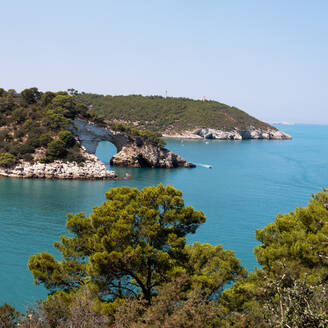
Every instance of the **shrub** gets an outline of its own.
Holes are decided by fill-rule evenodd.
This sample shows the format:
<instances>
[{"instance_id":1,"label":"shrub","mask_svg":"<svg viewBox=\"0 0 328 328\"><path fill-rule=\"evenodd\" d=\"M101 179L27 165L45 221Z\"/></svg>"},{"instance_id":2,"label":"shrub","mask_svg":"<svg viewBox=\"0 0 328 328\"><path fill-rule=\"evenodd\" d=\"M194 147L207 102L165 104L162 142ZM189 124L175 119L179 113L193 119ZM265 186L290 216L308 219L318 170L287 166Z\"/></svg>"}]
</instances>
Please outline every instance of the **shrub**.
<instances>
[{"instance_id":1,"label":"shrub","mask_svg":"<svg viewBox=\"0 0 328 328\"><path fill-rule=\"evenodd\" d=\"M81 163L85 162L85 159L82 154L78 151L76 151L70 150L67 154L65 158L68 162L74 162Z\"/></svg>"},{"instance_id":2,"label":"shrub","mask_svg":"<svg viewBox=\"0 0 328 328\"><path fill-rule=\"evenodd\" d=\"M33 162L33 156L29 153L25 154L22 156L22 157L24 161L29 162Z\"/></svg>"},{"instance_id":3,"label":"shrub","mask_svg":"<svg viewBox=\"0 0 328 328\"><path fill-rule=\"evenodd\" d=\"M161 148L165 146L166 144L164 140L160 139L162 133L145 130L140 130L133 128L128 125L123 124L121 123L115 122L111 124L111 128L115 131L117 131L124 132L131 136L136 138L136 141L138 146L142 146L143 142L143 140L145 140L151 143L155 146L161 147Z\"/></svg>"},{"instance_id":4,"label":"shrub","mask_svg":"<svg viewBox=\"0 0 328 328\"><path fill-rule=\"evenodd\" d=\"M55 93L48 91L43 94L42 93L41 100L41 104L44 106L46 106L51 103L52 99L56 96Z\"/></svg>"},{"instance_id":5,"label":"shrub","mask_svg":"<svg viewBox=\"0 0 328 328\"><path fill-rule=\"evenodd\" d=\"M49 163L51 162L50 158L46 157L48 156L44 156L40 158L39 161L39 162L44 164Z\"/></svg>"},{"instance_id":6,"label":"shrub","mask_svg":"<svg viewBox=\"0 0 328 328\"><path fill-rule=\"evenodd\" d=\"M23 130L21 129L17 129L16 131L15 129L14 136L15 138L22 139L20 138L24 137L25 134Z\"/></svg>"},{"instance_id":7,"label":"shrub","mask_svg":"<svg viewBox=\"0 0 328 328\"><path fill-rule=\"evenodd\" d=\"M12 114L11 118L13 119L11 120L17 123L21 123L25 121L26 119L26 114L25 109L20 107L21 108L16 108Z\"/></svg>"},{"instance_id":8,"label":"shrub","mask_svg":"<svg viewBox=\"0 0 328 328\"><path fill-rule=\"evenodd\" d=\"M19 319L19 313L12 307L6 303L1 306L0 307L0 327L3 328L13 328L17 327L18 317Z\"/></svg>"},{"instance_id":9,"label":"shrub","mask_svg":"<svg viewBox=\"0 0 328 328\"><path fill-rule=\"evenodd\" d=\"M45 115L44 120L44 124L54 130L58 130L67 128L68 124L72 121L70 119L66 118L63 114L55 112L57 111L55 110L48 110Z\"/></svg>"},{"instance_id":10,"label":"shrub","mask_svg":"<svg viewBox=\"0 0 328 328\"><path fill-rule=\"evenodd\" d=\"M24 103L28 105L33 104L37 102L41 99L41 94L36 87L32 87L34 88L24 89L21 93L22 99L24 102Z\"/></svg>"},{"instance_id":11,"label":"shrub","mask_svg":"<svg viewBox=\"0 0 328 328\"><path fill-rule=\"evenodd\" d=\"M35 149L31 143L27 142L25 142L25 143L21 145L14 149L11 149L11 153L17 152L17 153L22 155L30 153L33 153Z\"/></svg>"},{"instance_id":12,"label":"shrub","mask_svg":"<svg viewBox=\"0 0 328 328\"><path fill-rule=\"evenodd\" d=\"M13 166L17 161L16 157L10 153L6 153L8 152L4 153L0 153L0 165L1 167L5 167L7 168Z\"/></svg>"},{"instance_id":13,"label":"shrub","mask_svg":"<svg viewBox=\"0 0 328 328\"><path fill-rule=\"evenodd\" d=\"M40 147L40 133L37 133L37 131L32 131L29 135L26 143L30 144L34 149Z\"/></svg>"},{"instance_id":14,"label":"shrub","mask_svg":"<svg viewBox=\"0 0 328 328\"><path fill-rule=\"evenodd\" d=\"M51 141L48 145L46 152L46 155L49 160L53 160L57 159L62 158L66 155L67 151L66 151L64 142L61 140L58 139Z\"/></svg>"},{"instance_id":15,"label":"shrub","mask_svg":"<svg viewBox=\"0 0 328 328\"><path fill-rule=\"evenodd\" d=\"M65 147L73 147L76 141L73 135L70 131L65 130L61 130L63 131L60 131L59 136L58 134L60 140L65 144Z\"/></svg>"},{"instance_id":16,"label":"shrub","mask_svg":"<svg viewBox=\"0 0 328 328\"><path fill-rule=\"evenodd\" d=\"M39 139L40 146L42 146L46 147L53 139L50 133L48 132L46 133L41 134L40 138Z\"/></svg>"}]
</instances>

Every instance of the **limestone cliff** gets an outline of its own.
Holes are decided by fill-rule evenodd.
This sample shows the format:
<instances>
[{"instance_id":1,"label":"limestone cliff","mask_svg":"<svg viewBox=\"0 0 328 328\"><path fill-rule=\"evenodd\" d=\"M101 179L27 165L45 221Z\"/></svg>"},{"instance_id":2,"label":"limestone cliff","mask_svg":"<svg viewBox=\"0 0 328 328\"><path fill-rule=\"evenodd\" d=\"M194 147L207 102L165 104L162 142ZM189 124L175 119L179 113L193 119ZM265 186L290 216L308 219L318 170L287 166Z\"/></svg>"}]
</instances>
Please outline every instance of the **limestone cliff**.
<instances>
[{"instance_id":1,"label":"limestone cliff","mask_svg":"<svg viewBox=\"0 0 328 328\"><path fill-rule=\"evenodd\" d=\"M141 168L141 167L156 168L165 168L188 167L195 167L195 165L188 162L178 155L164 148L156 147L146 143L138 146L135 142L122 148L122 150L115 155L113 157L110 162L112 166L125 166Z\"/></svg>"},{"instance_id":2,"label":"limestone cliff","mask_svg":"<svg viewBox=\"0 0 328 328\"><path fill-rule=\"evenodd\" d=\"M150 142L141 138L130 136L128 134L111 130L109 127L97 125L87 121L75 117L74 122L70 129L77 138L81 144L89 154L95 154L99 142L104 141L108 141L115 145L117 152L110 161L111 165L115 166L119 166L158 168L196 167L195 165L188 162L180 156L164 148L154 145Z\"/></svg>"},{"instance_id":3,"label":"limestone cliff","mask_svg":"<svg viewBox=\"0 0 328 328\"><path fill-rule=\"evenodd\" d=\"M94 155L86 153L83 148L83 150L86 160L83 165L72 162L64 162L60 160L56 160L51 163L38 163L40 162L32 163L22 161L13 166L5 168L6 167L0 167L0 177L23 178L53 179L61 179L66 180L70 179L89 180L105 180L120 179L114 171L108 171L104 163L103 163Z\"/></svg>"},{"instance_id":4,"label":"limestone cliff","mask_svg":"<svg viewBox=\"0 0 328 328\"><path fill-rule=\"evenodd\" d=\"M291 136L283 132L278 130L268 129L260 129L252 128L245 130L238 130L238 129L231 131L224 131L212 129L204 128L202 129L198 129L193 132L195 134L206 139L224 139L233 140L256 139L265 139L280 140L284 140L291 139Z\"/></svg>"},{"instance_id":5,"label":"limestone cliff","mask_svg":"<svg viewBox=\"0 0 328 328\"><path fill-rule=\"evenodd\" d=\"M279 140L288 140L293 138L291 136L281 131L274 129L267 129L251 128L243 130L235 129L230 131L226 131L208 128L202 128L191 131L187 131L177 134L164 134L164 137L171 138L201 139L208 139L231 140L237 140L256 139Z\"/></svg>"}]
</instances>

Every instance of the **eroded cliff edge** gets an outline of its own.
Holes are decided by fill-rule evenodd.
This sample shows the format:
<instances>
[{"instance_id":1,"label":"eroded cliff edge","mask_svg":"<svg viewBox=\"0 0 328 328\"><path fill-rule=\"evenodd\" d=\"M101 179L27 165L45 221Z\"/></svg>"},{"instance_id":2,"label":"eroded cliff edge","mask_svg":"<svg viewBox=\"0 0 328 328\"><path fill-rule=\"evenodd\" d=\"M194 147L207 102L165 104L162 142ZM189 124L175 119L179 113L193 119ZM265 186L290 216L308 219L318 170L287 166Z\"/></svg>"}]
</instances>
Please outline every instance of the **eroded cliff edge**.
<instances>
[{"instance_id":1,"label":"eroded cliff edge","mask_svg":"<svg viewBox=\"0 0 328 328\"><path fill-rule=\"evenodd\" d=\"M279 140L289 140L293 138L289 135L279 130L269 128L265 129L251 127L248 129L235 129L230 131L226 131L209 128L204 128L196 129L192 131L186 131L178 133L174 133L170 132L164 133L163 136L167 138L174 138L197 139L207 139L230 140L239 140L256 139Z\"/></svg>"},{"instance_id":2,"label":"eroded cliff edge","mask_svg":"<svg viewBox=\"0 0 328 328\"><path fill-rule=\"evenodd\" d=\"M180 156L163 147L153 145L150 141L137 137L130 136L126 133L114 131L106 126L102 126L80 118L75 118L74 123L70 125L69 130L72 132L81 148L81 152L86 160L82 163L71 162L67 162L60 160L56 160L50 163L20 161L14 165L7 167L0 167L0 176L20 178L72 179L92 180L107 179L119 179L115 172L107 170L105 164L98 159L95 154L99 142L104 141L108 141L114 144L118 152L110 160L111 166L120 166L142 168L162 168L195 167L195 165L188 162Z\"/></svg>"},{"instance_id":3,"label":"eroded cliff edge","mask_svg":"<svg viewBox=\"0 0 328 328\"><path fill-rule=\"evenodd\" d=\"M116 166L123 166L141 168L162 168L195 167L195 165L186 161L185 159L163 147L153 144L149 141L138 137L134 137L122 132L110 130L110 127L97 125L91 122L77 118L75 118L71 130L81 144L89 154L95 154L99 142L104 141L108 141L115 145L117 152L110 160L111 165Z\"/></svg>"}]
</instances>

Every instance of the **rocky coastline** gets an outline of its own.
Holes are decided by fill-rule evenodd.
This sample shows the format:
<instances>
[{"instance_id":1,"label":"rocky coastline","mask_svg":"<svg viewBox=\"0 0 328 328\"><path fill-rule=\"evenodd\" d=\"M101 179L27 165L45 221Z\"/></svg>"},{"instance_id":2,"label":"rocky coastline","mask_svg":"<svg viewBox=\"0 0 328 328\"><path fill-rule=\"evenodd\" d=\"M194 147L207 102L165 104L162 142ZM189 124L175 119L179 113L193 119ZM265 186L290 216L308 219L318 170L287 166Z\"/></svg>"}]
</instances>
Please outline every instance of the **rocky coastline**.
<instances>
[{"instance_id":1,"label":"rocky coastline","mask_svg":"<svg viewBox=\"0 0 328 328\"><path fill-rule=\"evenodd\" d=\"M180 156L172 152L165 148L156 147L148 143L145 143L141 145L134 144L130 144L124 147L116 154L112 158L110 162L111 166L124 166L140 168L176 168L180 167L191 168L195 167L195 165L187 161Z\"/></svg>"},{"instance_id":2,"label":"rocky coastline","mask_svg":"<svg viewBox=\"0 0 328 328\"><path fill-rule=\"evenodd\" d=\"M278 140L289 140L293 138L291 136L281 131L273 129L266 129L268 130L251 128L246 130L239 130L227 131L219 130L208 128L203 128L190 131L183 131L185 132L170 134L172 133L164 133L163 136L165 138L170 138L193 139L207 139L230 140L240 140L255 139Z\"/></svg>"},{"instance_id":3,"label":"rocky coastline","mask_svg":"<svg viewBox=\"0 0 328 328\"><path fill-rule=\"evenodd\" d=\"M112 131L109 127L99 126L91 122L90 122L76 118L74 121L74 126L71 127L71 130L81 145L82 148L89 154L95 154L99 142L104 141L108 141L115 145L117 152L110 161L111 166L120 166L140 168L173 168L182 167L191 168L196 166L188 162L180 156L172 152L167 149L154 144L149 141L136 137L130 136L122 132Z\"/></svg>"},{"instance_id":4,"label":"rocky coastline","mask_svg":"<svg viewBox=\"0 0 328 328\"><path fill-rule=\"evenodd\" d=\"M155 146L149 142L144 142L110 130L105 127L100 127L86 121L79 120L75 120L75 126L72 130L81 145L81 149L86 161L79 164L75 162L66 162L59 160L49 163L41 163L37 160L33 163L22 161L11 167L5 168L0 166L0 177L26 178L55 179L107 180L120 179L114 171L107 170L105 164L98 159L95 154L97 146L100 141L105 140L112 142L116 147L118 152L113 156L110 162L112 166L121 166L141 168L173 168L182 167L191 168L196 166L187 161L180 156L162 147ZM275 129L266 129L266 130L251 128L247 130L241 130L225 131L208 128L202 128L191 131L186 131L182 133L176 133L162 134L166 138L205 139L232 140L259 139L276 140L287 140L293 138L285 133Z\"/></svg>"},{"instance_id":5,"label":"rocky coastline","mask_svg":"<svg viewBox=\"0 0 328 328\"><path fill-rule=\"evenodd\" d=\"M120 179L114 171L107 170L106 166L95 156L90 155L88 159L83 163L79 164L75 162L65 162L57 160L51 163L31 163L22 161L14 166L7 168L0 168L0 177L21 178L57 179L68 180L72 179L83 180L113 180Z\"/></svg>"}]
</instances>

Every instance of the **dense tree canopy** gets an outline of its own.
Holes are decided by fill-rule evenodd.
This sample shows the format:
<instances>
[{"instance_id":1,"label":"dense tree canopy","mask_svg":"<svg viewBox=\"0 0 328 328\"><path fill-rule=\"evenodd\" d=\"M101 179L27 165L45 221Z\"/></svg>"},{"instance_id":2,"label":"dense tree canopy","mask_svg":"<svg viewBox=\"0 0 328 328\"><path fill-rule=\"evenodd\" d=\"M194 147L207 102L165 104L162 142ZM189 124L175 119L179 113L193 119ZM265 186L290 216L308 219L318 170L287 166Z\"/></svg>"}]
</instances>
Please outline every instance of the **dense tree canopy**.
<instances>
[{"instance_id":1,"label":"dense tree canopy","mask_svg":"<svg viewBox=\"0 0 328 328\"><path fill-rule=\"evenodd\" d=\"M143 128L162 133L166 131L176 132L191 129L206 127L225 130L243 129L247 129L251 127L268 129L266 128L276 129L267 124L256 119L240 109L215 101L204 101L185 98L134 95L122 96L101 95L88 93L75 94L75 98L79 101L88 105L92 106L91 112L102 116L106 119L111 121L116 120L121 120L131 125L133 121L139 128Z\"/></svg>"},{"instance_id":2,"label":"dense tree canopy","mask_svg":"<svg viewBox=\"0 0 328 328\"><path fill-rule=\"evenodd\" d=\"M30 88L18 93L14 90L8 90L0 89L0 156L7 157L10 153L14 158L14 163L23 160L31 162L35 161L39 161L41 156L41 162L51 162L57 159L73 162L83 162L85 159L79 143L74 137L69 130L74 118L78 117L98 124L107 125L101 117L89 110L88 106L80 102L75 98L76 92L71 90L69 94L63 91L57 92L52 92L48 91L43 93L36 88ZM130 137L134 138L141 143L148 142L161 147L166 143L160 138L161 134L145 130L140 131L127 125L112 123L113 129L123 131Z\"/></svg>"},{"instance_id":3,"label":"dense tree canopy","mask_svg":"<svg viewBox=\"0 0 328 328\"><path fill-rule=\"evenodd\" d=\"M107 201L94 209L88 218L82 213L68 216L67 227L72 236L62 236L61 241L54 244L61 253L64 260L58 261L48 253L36 254L30 258L29 265L36 282L43 284L52 292L61 290L70 292L88 282L96 284L100 291L99 295L102 301L142 296L150 305L153 296L157 294L158 288L178 275L187 274L190 288L200 287L210 294L218 294L226 283L245 277L246 273L231 251L224 251L221 246L204 245L197 243L186 246L186 235L195 232L199 225L205 221L205 215L200 211L196 211L190 206L185 206L182 197L182 193L171 186L158 185L157 187L147 187L141 190L128 187L111 188L106 194Z\"/></svg>"},{"instance_id":4,"label":"dense tree canopy","mask_svg":"<svg viewBox=\"0 0 328 328\"><path fill-rule=\"evenodd\" d=\"M306 207L300 207L288 214L279 214L273 223L268 224L265 228L256 231L256 238L261 244L254 249L258 262L263 266L247 278L234 284L234 286L223 293L221 303L234 313L241 313L253 322L252 326L257 327L256 322L262 322L264 327L288 327L287 323L291 324L290 327L325 327L328 323L328 312L318 296L326 294L328 277L328 198L327 189L313 196L309 203Z\"/></svg>"},{"instance_id":5,"label":"dense tree canopy","mask_svg":"<svg viewBox=\"0 0 328 328\"><path fill-rule=\"evenodd\" d=\"M224 250L221 245L215 246L200 243L186 244L186 235L194 232L205 219L203 213L185 205L180 192L172 187L161 185L142 189L123 187L110 189L106 194L107 201L93 210L88 218L82 213L68 216L67 225L70 235L64 236L55 245L62 255L61 262L46 252L30 257L29 266L37 283L46 285L50 292L48 298L41 303L41 308L20 319L12 308L5 304L0 310L0 319L12 327L19 320L21 327L47 328L52 327L127 327L139 328L154 327L226 328L230 327L241 328L257 327L264 328L323 328L328 326L328 306L327 255L328 195L326 190L312 196L308 206L299 208L288 214L279 214L274 222L255 232L260 244L254 249L261 267L248 275L230 250Z\"/></svg>"},{"instance_id":6,"label":"dense tree canopy","mask_svg":"<svg viewBox=\"0 0 328 328\"><path fill-rule=\"evenodd\" d=\"M278 215L274 223L267 225L264 229L256 231L256 239L262 243L254 249L258 262L262 265L264 270L269 271L273 274L280 275L287 268L297 277L303 278L307 274L307 278L313 282L328 280L328 194L324 191L313 196L307 207L299 207L295 211L288 214Z\"/></svg>"},{"instance_id":7,"label":"dense tree canopy","mask_svg":"<svg viewBox=\"0 0 328 328\"><path fill-rule=\"evenodd\" d=\"M82 112L81 107L87 107L84 105L75 103L71 96L64 92L48 92L42 93L36 88L24 89L21 93L3 90L0 94L0 156L9 156L5 154L10 154L15 157L15 162L19 160L34 161L34 157L36 153L45 155L40 161L46 162L50 162L57 159L61 159L80 162L84 160L79 147L73 147L75 143L75 139L68 130L69 125L76 114L88 119L89 117L86 111Z\"/></svg>"}]
</instances>

